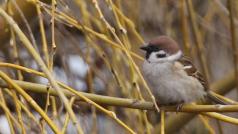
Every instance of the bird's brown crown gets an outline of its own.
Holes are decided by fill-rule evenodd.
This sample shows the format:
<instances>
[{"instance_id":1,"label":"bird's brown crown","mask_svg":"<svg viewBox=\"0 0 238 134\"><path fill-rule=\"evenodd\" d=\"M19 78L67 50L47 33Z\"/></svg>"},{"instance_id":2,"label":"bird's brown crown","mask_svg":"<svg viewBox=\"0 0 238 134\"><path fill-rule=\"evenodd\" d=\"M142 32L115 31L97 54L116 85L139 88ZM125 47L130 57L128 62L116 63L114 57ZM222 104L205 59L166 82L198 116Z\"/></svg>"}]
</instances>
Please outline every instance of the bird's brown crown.
<instances>
[{"instance_id":1,"label":"bird's brown crown","mask_svg":"<svg viewBox=\"0 0 238 134\"><path fill-rule=\"evenodd\" d=\"M155 47L160 50L163 50L172 55L173 54L177 53L180 49L178 44L171 38L167 36L161 36L157 37L153 39L149 42L148 46L152 46Z\"/></svg>"}]
</instances>

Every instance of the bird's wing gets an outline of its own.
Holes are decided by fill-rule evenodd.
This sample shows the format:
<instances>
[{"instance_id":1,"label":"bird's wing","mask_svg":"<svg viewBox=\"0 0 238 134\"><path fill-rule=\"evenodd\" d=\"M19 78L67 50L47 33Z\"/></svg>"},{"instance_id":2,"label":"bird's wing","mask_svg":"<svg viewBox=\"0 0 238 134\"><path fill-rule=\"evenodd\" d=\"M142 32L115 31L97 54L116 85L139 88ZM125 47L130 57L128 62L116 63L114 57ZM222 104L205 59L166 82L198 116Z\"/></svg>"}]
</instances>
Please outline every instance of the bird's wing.
<instances>
[{"instance_id":1,"label":"bird's wing","mask_svg":"<svg viewBox=\"0 0 238 134\"><path fill-rule=\"evenodd\" d=\"M178 60L183 66L184 68L184 70L188 75L193 77L197 79L203 86L205 90L208 90L208 85L202 74L198 71L191 61L191 59L189 57L183 56Z\"/></svg>"},{"instance_id":2,"label":"bird's wing","mask_svg":"<svg viewBox=\"0 0 238 134\"><path fill-rule=\"evenodd\" d=\"M217 97L210 93L212 92L207 90L210 90L208 89L208 85L203 76L195 67L191 61L192 60L188 57L184 56L182 56L178 61L183 65L185 73L186 71L188 75L193 77L197 79L202 84L204 88L207 92L207 94L208 98L209 98L213 101L219 104L221 104L226 105L230 103L228 103L223 100L221 100L221 99Z\"/></svg>"}]
</instances>

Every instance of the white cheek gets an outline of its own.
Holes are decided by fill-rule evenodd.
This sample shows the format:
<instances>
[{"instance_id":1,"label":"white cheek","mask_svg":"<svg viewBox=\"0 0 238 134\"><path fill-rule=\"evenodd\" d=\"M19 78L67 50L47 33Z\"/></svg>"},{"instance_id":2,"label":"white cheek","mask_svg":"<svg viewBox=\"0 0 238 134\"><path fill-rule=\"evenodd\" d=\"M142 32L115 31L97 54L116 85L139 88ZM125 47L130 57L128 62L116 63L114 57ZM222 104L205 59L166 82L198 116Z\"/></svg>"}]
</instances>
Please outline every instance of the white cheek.
<instances>
[{"instance_id":1,"label":"white cheek","mask_svg":"<svg viewBox=\"0 0 238 134\"><path fill-rule=\"evenodd\" d=\"M178 60L180 57L181 59L182 53L182 51L178 51L178 52L172 55L162 58L158 58L157 55L158 54L160 53L158 52L152 52L149 57L148 60L148 62L153 63L159 63L168 62L172 62Z\"/></svg>"},{"instance_id":2,"label":"white cheek","mask_svg":"<svg viewBox=\"0 0 238 134\"><path fill-rule=\"evenodd\" d=\"M167 57L169 61L175 61L181 58L183 54L182 55L182 51L178 51L178 52L174 54Z\"/></svg>"},{"instance_id":3,"label":"white cheek","mask_svg":"<svg viewBox=\"0 0 238 134\"><path fill-rule=\"evenodd\" d=\"M152 52L149 57L148 60L148 62L152 63L156 63L161 62L159 63L164 62L168 61L167 57L162 58L158 58L157 55L158 54L160 53L158 52Z\"/></svg>"}]
</instances>

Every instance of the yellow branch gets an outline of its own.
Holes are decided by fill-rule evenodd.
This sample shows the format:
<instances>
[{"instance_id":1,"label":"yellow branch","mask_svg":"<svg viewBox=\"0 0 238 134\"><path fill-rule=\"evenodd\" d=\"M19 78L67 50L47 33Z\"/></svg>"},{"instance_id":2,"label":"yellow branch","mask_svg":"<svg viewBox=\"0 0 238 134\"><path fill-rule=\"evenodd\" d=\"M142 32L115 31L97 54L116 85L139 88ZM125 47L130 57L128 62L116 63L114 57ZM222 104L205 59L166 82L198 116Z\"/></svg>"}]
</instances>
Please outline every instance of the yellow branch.
<instances>
[{"instance_id":1,"label":"yellow branch","mask_svg":"<svg viewBox=\"0 0 238 134\"><path fill-rule=\"evenodd\" d=\"M22 95L29 104L37 111L48 124L52 129L55 133L61 133L59 129L54 123L47 115L31 97L32 96L30 96L19 86L13 81L4 73L1 70L0 72L0 77L5 81L12 87L21 95Z\"/></svg>"},{"instance_id":2,"label":"yellow branch","mask_svg":"<svg viewBox=\"0 0 238 134\"><path fill-rule=\"evenodd\" d=\"M8 22L9 26L11 26L14 31L19 37L19 38L24 46L32 56L36 62L40 67L42 69L46 76L49 81L50 85L51 83L52 87L54 87L63 103L67 111L68 111L71 118L79 133L82 134L83 134L82 128L81 127L72 109L70 108L68 99L65 96L60 89L51 73L48 69L46 65L44 63L41 57L40 56L33 47L31 43L25 35L21 30L15 21L1 8L0 9L0 15Z\"/></svg>"},{"instance_id":3,"label":"yellow branch","mask_svg":"<svg viewBox=\"0 0 238 134\"><path fill-rule=\"evenodd\" d=\"M95 102L96 103L106 105L123 107L130 108L148 110L155 110L152 102L136 100L134 99L122 98L106 96L89 93L81 92L75 90L74 92L75 92L82 95ZM161 107L163 110L171 112L189 112L193 113L202 112L238 112L238 105L199 105L189 104L184 104L178 111L176 106L169 106ZM57 92L53 89L48 87L47 85L39 84L17 80L12 80L22 88L27 91L46 94L48 90L51 96L52 95L57 96ZM70 98L76 95L73 95L75 94L66 90L68 89L61 88L61 89L66 96ZM2 87L6 87L10 88L6 83L2 82L0 82L0 86ZM83 99L78 96L76 98L77 100L81 100Z\"/></svg>"}]
</instances>

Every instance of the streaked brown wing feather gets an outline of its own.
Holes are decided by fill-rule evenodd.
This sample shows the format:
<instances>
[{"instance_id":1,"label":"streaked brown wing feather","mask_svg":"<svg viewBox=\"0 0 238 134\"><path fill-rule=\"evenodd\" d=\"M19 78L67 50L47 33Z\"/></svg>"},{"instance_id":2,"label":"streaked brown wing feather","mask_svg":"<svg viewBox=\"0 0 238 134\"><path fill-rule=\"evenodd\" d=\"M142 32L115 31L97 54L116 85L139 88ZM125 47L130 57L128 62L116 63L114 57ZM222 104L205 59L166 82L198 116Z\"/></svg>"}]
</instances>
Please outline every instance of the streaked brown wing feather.
<instances>
[{"instance_id":1,"label":"streaked brown wing feather","mask_svg":"<svg viewBox=\"0 0 238 134\"><path fill-rule=\"evenodd\" d=\"M195 67L191 61L191 59L187 57L183 56L178 60L182 65L183 63L184 69L187 73L189 76L193 76L194 78L198 79L203 86L204 88L207 92L207 94L208 98L217 103L219 104L228 105L226 104L230 104L228 103L223 100L222 100L219 98L210 93L210 91L208 91L209 87L208 89L208 85L203 76Z\"/></svg>"},{"instance_id":2,"label":"streaked brown wing feather","mask_svg":"<svg viewBox=\"0 0 238 134\"><path fill-rule=\"evenodd\" d=\"M183 63L184 69L187 73L189 76L193 76L194 78L198 79L203 86L205 90L208 90L208 86L206 81L205 80L203 76L195 67L191 61L191 59L189 57L183 56L178 60L182 65Z\"/></svg>"}]
</instances>

